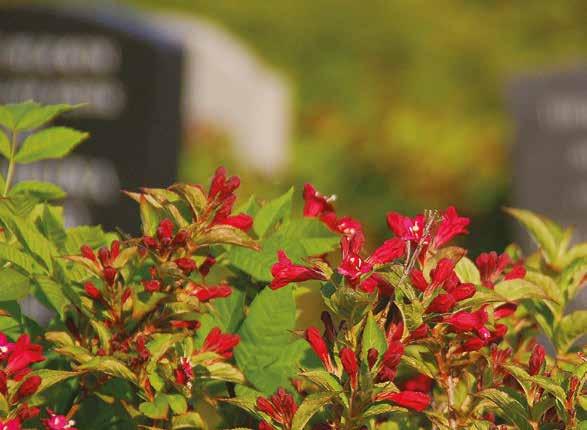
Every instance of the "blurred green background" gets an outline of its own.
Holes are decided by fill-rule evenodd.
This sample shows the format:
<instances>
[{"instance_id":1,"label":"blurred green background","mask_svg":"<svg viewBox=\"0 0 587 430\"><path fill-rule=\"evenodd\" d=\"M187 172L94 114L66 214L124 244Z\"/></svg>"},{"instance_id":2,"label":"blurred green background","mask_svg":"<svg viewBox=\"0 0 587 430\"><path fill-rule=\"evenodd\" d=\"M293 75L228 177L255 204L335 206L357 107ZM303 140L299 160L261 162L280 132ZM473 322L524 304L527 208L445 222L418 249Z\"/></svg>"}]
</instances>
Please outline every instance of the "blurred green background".
<instances>
[{"instance_id":1,"label":"blurred green background","mask_svg":"<svg viewBox=\"0 0 587 430\"><path fill-rule=\"evenodd\" d=\"M367 224L371 239L387 236L384 214L391 209L414 214L424 208L443 208L452 203L473 219L472 234L468 239L475 253L486 249L501 249L508 241L509 223L499 210L509 199L510 168L508 152L513 139L513 128L506 105L506 88L511 79L519 75L580 64L587 49L587 2L580 0L480 1L306 0L284 1L250 0L244 2L225 0L128 0L124 2L146 10L181 11L210 19L239 37L267 64L291 81L294 95L294 126L291 164L279 177L268 180L241 166L231 155L224 135L208 131L191 135L182 160L180 178L192 182L207 181L215 165L223 164L242 176L244 193L254 190L260 198L271 198L295 183L299 191L304 182L311 182L326 194L336 193L338 213L356 216Z\"/></svg>"}]
</instances>

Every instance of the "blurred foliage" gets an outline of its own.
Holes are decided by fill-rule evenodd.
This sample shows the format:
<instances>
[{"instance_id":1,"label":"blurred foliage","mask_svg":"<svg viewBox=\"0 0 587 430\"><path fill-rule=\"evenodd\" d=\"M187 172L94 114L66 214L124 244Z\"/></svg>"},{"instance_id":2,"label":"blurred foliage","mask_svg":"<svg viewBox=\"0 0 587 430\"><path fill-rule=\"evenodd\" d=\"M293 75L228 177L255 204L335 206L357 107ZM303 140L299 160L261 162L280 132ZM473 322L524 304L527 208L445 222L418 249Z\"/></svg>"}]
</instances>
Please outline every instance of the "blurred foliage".
<instances>
[{"instance_id":1,"label":"blurred foliage","mask_svg":"<svg viewBox=\"0 0 587 430\"><path fill-rule=\"evenodd\" d=\"M508 200L508 145L513 138L505 103L507 83L520 74L577 64L583 58L587 39L587 3L581 0L485 1L440 0L436 2L379 0L303 0L274 2L250 0L245 3L222 0L127 0L137 5L186 12L209 18L237 35L273 67L288 77L294 87L296 113L291 167L272 183L249 172L242 175L244 184L251 186L312 182L325 193L337 193L340 197L337 205L341 213L349 213L380 229L370 232L374 236L387 234L382 215L391 209L412 213L426 207L443 207L453 203L473 217L475 225L482 222L490 227L471 239L475 250L503 247L507 239L504 219L498 208ZM181 179L200 182L215 163L231 165L243 173L243 167L230 157L229 146L220 134L207 131L196 136L183 159Z\"/></svg>"}]
</instances>

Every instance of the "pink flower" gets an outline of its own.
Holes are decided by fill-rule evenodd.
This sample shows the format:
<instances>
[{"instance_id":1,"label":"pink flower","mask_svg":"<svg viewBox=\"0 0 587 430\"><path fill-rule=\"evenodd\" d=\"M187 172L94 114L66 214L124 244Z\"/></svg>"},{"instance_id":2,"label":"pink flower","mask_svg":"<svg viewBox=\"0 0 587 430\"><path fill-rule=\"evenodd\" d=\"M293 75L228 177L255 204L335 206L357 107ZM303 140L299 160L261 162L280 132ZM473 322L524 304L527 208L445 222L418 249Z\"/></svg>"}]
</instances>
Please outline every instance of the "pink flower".
<instances>
[{"instance_id":1,"label":"pink flower","mask_svg":"<svg viewBox=\"0 0 587 430\"><path fill-rule=\"evenodd\" d=\"M422 411L430 405L431 401L431 397L427 394L416 391L404 391L397 393L384 392L376 396L375 401L390 401L400 406L418 411Z\"/></svg>"},{"instance_id":2,"label":"pink flower","mask_svg":"<svg viewBox=\"0 0 587 430\"><path fill-rule=\"evenodd\" d=\"M14 343L10 342L9 342L7 337L4 333L0 333L0 360L3 360L13 351L14 347Z\"/></svg>"},{"instance_id":3,"label":"pink flower","mask_svg":"<svg viewBox=\"0 0 587 430\"><path fill-rule=\"evenodd\" d=\"M347 347L342 348L339 354L343 368L349 377L352 389L356 389L358 385L358 365L356 356L353 350Z\"/></svg>"},{"instance_id":4,"label":"pink flower","mask_svg":"<svg viewBox=\"0 0 587 430\"><path fill-rule=\"evenodd\" d=\"M285 252L282 250L278 252L278 262L272 266L271 271L273 279L269 287L274 290L281 288L293 282L301 282L309 280L325 280L326 278L323 273L315 269L293 264L291 260L286 256Z\"/></svg>"},{"instance_id":5,"label":"pink flower","mask_svg":"<svg viewBox=\"0 0 587 430\"><path fill-rule=\"evenodd\" d=\"M19 419L15 418L16 419L12 419L0 422L0 430L20 430L22 429L21 424Z\"/></svg>"},{"instance_id":6,"label":"pink flower","mask_svg":"<svg viewBox=\"0 0 587 430\"><path fill-rule=\"evenodd\" d=\"M72 430L76 430L74 426L76 421L69 419L65 416L56 414L52 411L48 409L49 418L42 421L46 430L65 430L67 429Z\"/></svg>"},{"instance_id":7,"label":"pink flower","mask_svg":"<svg viewBox=\"0 0 587 430\"><path fill-rule=\"evenodd\" d=\"M470 219L465 217L459 217L455 207L451 206L446 209L443 215L439 226L434 237L432 244L432 248L438 248L452 240L455 236L468 233L467 227L470 223Z\"/></svg>"},{"instance_id":8,"label":"pink flower","mask_svg":"<svg viewBox=\"0 0 587 430\"><path fill-rule=\"evenodd\" d=\"M227 359L231 358L233 353L232 350L240 342L240 337L235 334L222 334L220 329L218 327L214 327L205 338L202 351L210 351L215 352L224 358Z\"/></svg>"}]
</instances>

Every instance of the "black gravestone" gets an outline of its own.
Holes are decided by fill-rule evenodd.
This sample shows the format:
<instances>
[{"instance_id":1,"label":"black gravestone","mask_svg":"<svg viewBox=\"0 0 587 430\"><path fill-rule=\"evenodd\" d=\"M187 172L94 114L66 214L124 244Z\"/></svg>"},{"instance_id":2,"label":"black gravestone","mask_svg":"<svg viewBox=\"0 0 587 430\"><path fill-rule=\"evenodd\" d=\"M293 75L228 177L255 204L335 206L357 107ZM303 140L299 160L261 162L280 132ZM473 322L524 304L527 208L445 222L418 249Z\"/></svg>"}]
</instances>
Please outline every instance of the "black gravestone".
<instances>
[{"instance_id":1,"label":"black gravestone","mask_svg":"<svg viewBox=\"0 0 587 430\"><path fill-rule=\"evenodd\" d=\"M31 99L43 103L89 103L86 107L68 115L57 123L90 132L91 138L78 147L74 154L61 161L47 161L19 167L16 180L33 179L53 182L62 186L69 196L65 203L68 224L98 223L109 229L118 226L128 232L137 233L139 219L136 204L120 193L120 189L135 189L140 186L167 186L175 180L179 145L182 133L180 107L182 60L182 48L161 34L152 26L126 10L79 9L70 7L66 9L38 8L0 8L0 104Z\"/></svg>"},{"instance_id":2,"label":"black gravestone","mask_svg":"<svg viewBox=\"0 0 587 430\"><path fill-rule=\"evenodd\" d=\"M516 207L528 209L544 214L566 225L576 225L576 237L582 241L587 240L587 68L519 79L511 88L510 99L516 122L517 137L513 153L513 181L514 191L513 202Z\"/></svg>"}]
</instances>

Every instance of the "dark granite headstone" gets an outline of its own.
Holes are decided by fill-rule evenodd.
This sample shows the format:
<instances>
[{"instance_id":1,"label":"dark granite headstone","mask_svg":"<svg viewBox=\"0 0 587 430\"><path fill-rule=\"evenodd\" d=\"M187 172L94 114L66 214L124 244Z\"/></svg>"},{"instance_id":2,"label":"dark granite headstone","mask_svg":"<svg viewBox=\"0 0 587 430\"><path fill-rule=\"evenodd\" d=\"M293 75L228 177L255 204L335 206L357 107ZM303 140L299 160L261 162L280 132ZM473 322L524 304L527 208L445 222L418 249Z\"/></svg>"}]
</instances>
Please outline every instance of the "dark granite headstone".
<instances>
[{"instance_id":1,"label":"dark granite headstone","mask_svg":"<svg viewBox=\"0 0 587 430\"><path fill-rule=\"evenodd\" d=\"M161 34L152 26L126 10L78 9L70 7L66 9L32 8L0 8L0 104L31 99L43 103L89 103L86 107L67 116L57 123L90 132L91 138L64 160L42 162L20 167L16 179L42 179L59 184L69 193L65 204L69 224L98 223L109 229L118 226L128 232L137 232L139 219L136 204L120 193L120 189L135 189L140 186L167 186L176 179L178 150L182 131L180 109L182 48Z\"/></svg>"}]
</instances>

